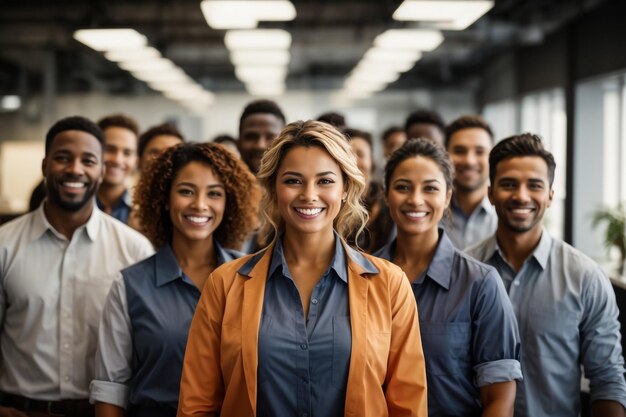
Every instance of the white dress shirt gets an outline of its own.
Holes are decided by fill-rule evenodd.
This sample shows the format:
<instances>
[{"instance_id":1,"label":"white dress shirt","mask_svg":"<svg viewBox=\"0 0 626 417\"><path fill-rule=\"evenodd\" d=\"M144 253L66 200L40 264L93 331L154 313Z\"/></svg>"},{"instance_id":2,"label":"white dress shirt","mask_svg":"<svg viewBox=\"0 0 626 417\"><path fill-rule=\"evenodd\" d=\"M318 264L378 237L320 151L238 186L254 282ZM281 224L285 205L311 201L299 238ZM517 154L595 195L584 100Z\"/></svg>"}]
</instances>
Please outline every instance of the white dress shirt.
<instances>
[{"instance_id":1,"label":"white dress shirt","mask_svg":"<svg viewBox=\"0 0 626 417\"><path fill-rule=\"evenodd\" d=\"M104 214L95 206L88 222L76 230L70 240L54 229L47 220L42 204L37 210L20 217L0 227L0 391L20 395L39 400L51 400L89 398L89 382L94 378L94 362L100 317L111 284L121 269L154 253L151 243L145 237L113 218Z\"/></svg>"}]
</instances>

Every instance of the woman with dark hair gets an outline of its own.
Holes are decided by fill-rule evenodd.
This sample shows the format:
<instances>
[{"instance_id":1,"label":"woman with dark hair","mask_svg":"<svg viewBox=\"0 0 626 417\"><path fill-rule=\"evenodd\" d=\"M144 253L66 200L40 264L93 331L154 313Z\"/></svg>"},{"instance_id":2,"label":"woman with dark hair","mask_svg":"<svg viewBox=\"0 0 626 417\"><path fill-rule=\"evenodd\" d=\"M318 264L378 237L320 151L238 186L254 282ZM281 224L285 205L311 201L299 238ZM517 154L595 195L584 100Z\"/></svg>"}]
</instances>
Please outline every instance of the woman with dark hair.
<instances>
[{"instance_id":1,"label":"woman with dark hair","mask_svg":"<svg viewBox=\"0 0 626 417\"><path fill-rule=\"evenodd\" d=\"M237 248L254 226L259 195L253 177L245 166L220 145L205 143L193 143L170 148L152 162L137 186L135 196L140 208L138 215L146 235L159 250L155 255L123 270L110 291L101 322L95 372L96 378L91 384L91 400L96 403L96 415L100 417L117 416L176 416L179 384L189 326L204 284L211 272L217 267L240 256L238 252L227 248Z\"/></svg>"},{"instance_id":2,"label":"woman with dark hair","mask_svg":"<svg viewBox=\"0 0 626 417\"><path fill-rule=\"evenodd\" d=\"M190 331L182 377L178 416L235 416L239 417L304 416L332 417L346 415L364 417L427 416L424 364L419 333L417 312L408 281L400 269L390 263L352 249L344 242L347 236L364 227L368 215L359 200L366 184L354 155L342 134L329 124L315 120L288 124L263 155L257 177L264 189L261 206L265 217L275 230L274 240L266 250L229 263L214 271L203 292Z\"/></svg>"},{"instance_id":3,"label":"woman with dark hair","mask_svg":"<svg viewBox=\"0 0 626 417\"><path fill-rule=\"evenodd\" d=\"M400 266L409 278L418 307L427 372L429 416L437 417L450 416L512 416L516 389L515 381L522 377L519 359L520 344L515 316L507 294L496 270L457 250L439 224L450 202L453 180L453 167L445 150L440 146L424 139L413 139L408 141L391 156L385 168L386 200L397 229L397 238L375 254Z\"/></svg>"}]
</instances>

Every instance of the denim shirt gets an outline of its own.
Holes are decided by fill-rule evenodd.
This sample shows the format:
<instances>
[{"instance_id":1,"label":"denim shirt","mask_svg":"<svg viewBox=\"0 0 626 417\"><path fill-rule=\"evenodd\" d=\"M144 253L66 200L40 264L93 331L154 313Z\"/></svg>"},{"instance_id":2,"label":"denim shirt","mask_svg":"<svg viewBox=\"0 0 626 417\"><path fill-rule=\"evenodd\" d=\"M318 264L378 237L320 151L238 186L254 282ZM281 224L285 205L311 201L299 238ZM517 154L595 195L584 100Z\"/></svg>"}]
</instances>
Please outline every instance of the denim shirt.
<instances>
[{"instance_id":1,"label":"denim shirt","mask_svg":"<svg viewBox=\"0 0 626 417\"><path fill-rule=\"evenodd\" d=\"M523 417L578 416L580 412L580 392L581 364L586 377L590 380L591 401L602 400L612 400L621 403L626 409L626 383L624 379L624 364L620 341L620 330L615 295L609 280L597 264L579 251L562 241L550 237L545 228L538 245L517 273L506 260L499 246L495 235L468 250L469 254L497 268L510 297L519 323L522 345L524 382L518 385L514 415Z\"/></svg>"},{"instance_id":2,"label":"denim shirt","mask_svg":"<svg viewBox=\"0 0 626 417\"><path fill-rule=\"evenodd\" d=\"M130 213L132 209L132 205L131 196L128 190L125 190L122 196L112 208L110 215L125 224L127 224ZM104 210L104 206L100 200L96 196L96 202L99 209Z\"/></svg>"},{"instance_id":3,"label":"denim shirt","mask_svg":"<svg viewBox=\"0 0 626 417\"><path fill-rule=\"evenodd\" d=\"M435 254L427 270L411 284L417 302L426 366L428 386L428 407L430 416L481 416L480 387L496 383L522 379L519 357L520 345L517 324L510 301L495 269L479 262L456 249L444 231L440 229L440 237ZM396 240L374 254L384 259L394 261Z\"/></svg>"},{"instance_id":4,"label":"denim shirt","mask_svg":"<svg viewBox=\"0 0 626 417\"><path fill-rule=\"evenodd\" d=\"M348 298L348 286L346 254L340 239L336 237L335 256L329 267L313 290L308 315L305 319L299 293L284 257L282 238L278 240L272 255L266 286L259 332L258 347L259 364L258 369L257 417L284 416L336 416L343 415L352 344Z\"/></svg>"},{"instance_id":5,"label":"denim shirt","mask_svg":"<svg viewBox=\"0 0 626 417\"><path fill-rule=\"evenodd\" d=\"M201 292L183 272L178 264L170 245L165 245L153 256L121 271L122 277L113 285L103 312L96 363L96 378L91 385L91 401L103 402L127 408L129 415L136 415L145 407L162 408L167 411L163 415L175 415L178 401L179 384L189 327ZM240 256L238 252L224 249L214 240L218 266Z\"/></svg>"}]
</instances>

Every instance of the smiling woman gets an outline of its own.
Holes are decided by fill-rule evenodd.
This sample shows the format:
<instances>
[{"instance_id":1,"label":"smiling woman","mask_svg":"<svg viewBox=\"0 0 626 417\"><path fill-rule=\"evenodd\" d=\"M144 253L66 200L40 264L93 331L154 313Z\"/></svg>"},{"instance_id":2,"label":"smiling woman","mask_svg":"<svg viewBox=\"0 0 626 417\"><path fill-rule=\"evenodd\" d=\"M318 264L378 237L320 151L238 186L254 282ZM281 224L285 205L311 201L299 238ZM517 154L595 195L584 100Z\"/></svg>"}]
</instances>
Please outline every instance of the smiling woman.
<instances>
[{"instance_id":1,"label":"smiling woman","mask_svg":"<svg viewBox=\"0 0 626 417\"><path fill-rule=\"evenodd\" d=\"M256 223L258 196L255 181L243 163L218 144L181 144L169 149L152 162L138 184L136 194L140 209L138 215L150 240L160 249L155 255L122 271L121 278L114 284L104 309L96 365L96 377L91 386L91 399L96 402L96 416L120 416L126 414L134 416L175 416L177 407L178 389L188 329L202 288L210 273L218 266L239 257L240 253L224 247L237 247Z\"/></svg>"},{"instance_id":2,"label":"smiling woman","mask_svg":"<svg viewBox=\"0 0 626 417\"><path fill-rule=\"evenodd\" d=\"M366 184L349 145L341 133L327 123L308 121L290 123L272 143L262 158L257 178L265 190L261 206L265 217L275 230L273 242L266 250L225 265L215 271L201 298L191 328L181 383L179 416L215 415L263 417L289 415L427 416L424 365L417 316L408 281L401 270L389 263L354 250L345 243L345 238L364 227L368 215L359 200Z\"/></svg>"}]
</instances>

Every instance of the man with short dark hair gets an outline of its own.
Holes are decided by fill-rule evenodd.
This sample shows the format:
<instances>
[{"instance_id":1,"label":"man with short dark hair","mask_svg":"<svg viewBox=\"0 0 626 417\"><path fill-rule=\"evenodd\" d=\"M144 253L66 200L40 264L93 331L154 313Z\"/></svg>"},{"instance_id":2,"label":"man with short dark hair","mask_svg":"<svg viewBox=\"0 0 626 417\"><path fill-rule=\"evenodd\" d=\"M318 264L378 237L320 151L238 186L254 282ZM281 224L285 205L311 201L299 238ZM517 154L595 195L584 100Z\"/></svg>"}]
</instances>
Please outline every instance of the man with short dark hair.
<instances>
[{"instance_id":1,"label":"man with short dark hair","mask_svg":"<svg viewBox=\"0 0 626 417\"><path fill-rule=\"evenodd\" d=\"M454 245L461 250L481 241L490 236L495 232L497 225L497 216L487 196L489 168L488 161L489 152L493 144L493 135L490 127L482 117L477 115L466 115L455 120L446 129L446 147L455 168L454 189L450 205L450 216L445 216L442 224Z\"/></svg>"},{"instance_id":2,"label":"man with short dark hair","mask_svg":"<svg viewBox=\"0 0 626 417\"><path fill-rule=\"evenodd\" d=\"M238 145L242 160L247 164L252 173L256 174L259 168L262 155L270 144L280 133L285 124L285 117L282 111L275 102L268 100L258 100L250 103L245 107L240 119Z\"/></svg>"},{"instance_id":3,"label":"man with short dark hair","mask_svg":"<svg viewBox=\"0 0 626 417\"><path fill-rule=\"evenodd\" d=\"M389 126L382 134L383 152L385 159L388 159L395 150L399 149L406 140L407 137L404 129L399 126Z\"/></svg>"},{"instance_id":4,"label":"man with short dark hair","mask_svg":"<svg viewBox=\"0 0 626 417\"><path fill-rule=\"evenodd\" d=\"M104 159L105 171L102 183L98 191L96 201L99 208L122 222L127 224L132 205L131 196L128 190L128 182L137 166L138 126L136 121L128 116L121 114L115 114L103 118L98 123L104 134L105 141L104 146Z\"/></svg>"},{"instance_id":5,"label":"man with short dark hair","mask_svg":"<svg viewBox=\"0 0 626 417\"><path fill-rule=\"evenodd\" d=\"M471 255L497 269L509 294L519 325L522 348L522 371L524 379L518 385L514 416L527 417L579 416L581 367L590 381L592 417L626 416L626 387L616 300L609 279L597 264L579 251L562 241L551 237L541 225L545 211L551 204L554 193L552 186L554 178L555 164L552 154L544 149L540 138L531 134L523 134L504 139L492 149L489 159L491 185L487 194L498 215L498 226L494 235L466 251Z\"/></svg>"},{"instance_id":6,"label":"man with short dark hair","mask_svg":"<svg viewBox=\"0 0 626 417\"><path fill-rule=\"evenodd\" d=\"M138 151L138 166L142 172L149 166L149 162L156 158L167 149L178 144L185 142L185 139L181 132L173 125L169 123L165 123L153 126L139 136Z\"/></svg>"},{"instance_id":7,"label":"man with short dark hair","mask_svg":"<svg viewBox=\"0 0 626 417\"><path fill-rule=\"evenodd\" d=\"M429 140L439 145L444 146L445 128L445 124L440 115L436 112L431 110L421 109L410 114L407 118L405 124L405 131L407 139L422 138Z\"/></svg>"},{"instance_id":8,"label":"man with short dark hair","mask_svg":"<svg viewBox=\"0 0 626 417\"><path fill-rule=\"evenodd\" d=\"M59 120L47 133L42 168L48 197L39 208L0 227L0 416L46 416L93 417L93 407L88 403L89 385L94 376L94 360L100 316L110 286L119 270L150 255L154 251L148 240L122 223L102 213L95 205L95 197L103 176L103 153L104 137L100 128L88 119L76 116Z\"/></svg>"}]
</instances>

